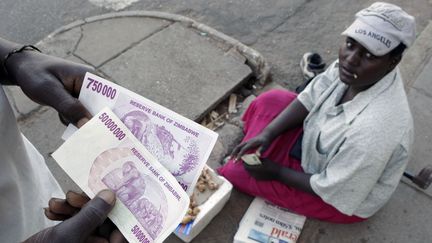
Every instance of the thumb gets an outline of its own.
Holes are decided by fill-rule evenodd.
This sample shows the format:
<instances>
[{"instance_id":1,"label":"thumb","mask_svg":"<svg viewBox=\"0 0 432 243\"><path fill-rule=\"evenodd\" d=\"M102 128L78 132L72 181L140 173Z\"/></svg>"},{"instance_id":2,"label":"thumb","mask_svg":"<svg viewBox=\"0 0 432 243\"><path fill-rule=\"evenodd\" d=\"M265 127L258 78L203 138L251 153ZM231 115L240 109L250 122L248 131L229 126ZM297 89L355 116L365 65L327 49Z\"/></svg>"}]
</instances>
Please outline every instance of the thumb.
<instances>
[{"instance_id":1,"label":"thumb","mask_svg":"<svg viewBox=\"0 0 432 243\"><path fill-rule=\"evenodd\" d=\"M85 106L76 98L70 95L66 90L58 89L55 95L57 94L59 102L50 105L58 111L60 116L60 120L65 124L72 123L79 127L84 124L83 120L88 121L92 116Z\"/></svg>"},{"instance_id":2,"label":"thumb","mask_svg":"<svg viewBox=\"0 0 432 243\"><path fill-rule=\"evenodd\" d=\"M261 157L263 153L267 150L268 146L267 144L264 144L258 148L256 152L257 156L260 157Z\"/></svg>"},{"instance_id":3,"label":"thumb","mask_svg":"<svg viewBox=\"0 0 432 243\"><path fill-rule=\"evenodd\" d=\"M83 241L99 226L104 222L107 216L114 206L116 198L114 193L109 190L102 190L79 211L76 215L69 219L58 225L56 230L57 230L65 234L75 235L80 237L79 242Z\"/></svg>"}]
</instances>

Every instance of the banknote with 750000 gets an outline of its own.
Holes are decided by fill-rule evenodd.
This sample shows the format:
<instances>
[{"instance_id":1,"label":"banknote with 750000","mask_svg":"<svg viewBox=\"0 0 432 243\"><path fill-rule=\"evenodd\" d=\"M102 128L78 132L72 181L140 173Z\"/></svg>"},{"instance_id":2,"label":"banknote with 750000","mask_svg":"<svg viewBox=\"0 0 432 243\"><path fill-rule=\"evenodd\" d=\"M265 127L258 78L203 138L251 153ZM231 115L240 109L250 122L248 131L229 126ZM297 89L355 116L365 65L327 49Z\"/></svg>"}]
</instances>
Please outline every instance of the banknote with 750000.
<instances>
[{"instance_id":1,"label":"banknote with 750000","mask_svg":"<svg viewBox=\"0 0 432 243\"><path fill-rule=\"evenodd\" d=\"M121 120L133 134L162 165L169 170L188 194L191 195L203 168L209 157L218 137L217 133L156 103L114 83L90 73L86 73L80 93L79 99L90 112L93 115L97 113L104 107L109 107ZM68 131L72 128L68 127ZM64 135L63 138L68 137Z\"/></svg>"}]
</instances>

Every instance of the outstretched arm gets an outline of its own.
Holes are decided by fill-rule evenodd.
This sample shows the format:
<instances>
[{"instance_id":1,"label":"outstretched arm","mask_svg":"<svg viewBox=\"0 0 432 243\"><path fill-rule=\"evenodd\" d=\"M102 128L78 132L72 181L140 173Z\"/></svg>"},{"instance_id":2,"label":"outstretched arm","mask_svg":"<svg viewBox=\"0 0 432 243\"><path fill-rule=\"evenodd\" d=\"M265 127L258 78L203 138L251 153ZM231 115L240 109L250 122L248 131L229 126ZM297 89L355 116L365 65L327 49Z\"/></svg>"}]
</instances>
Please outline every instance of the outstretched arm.
<instances>
[{"instance_id":1,"label":"outstretched arm","mask_svg":"<svg viewBox=\"0 0 432 243\"><path fill-rule=\"evenodd\" d=\"M277 136L281 134L286 131L302 125L303 122L309 112L298 99L294 99L272 122L267 125L260 134L253 138L236 146L232 152L232 156L234 156L238 159L249 150L257 148L260 153L263 153Z\"/></svg>"},{"instance_id":2,"label":"outstretched arm","mask_svg":"<svg viewBox=\"0 0 432 243\"><path fill-rule=\"evenodd\" d=\"M310 184L310 177L313 175L291 169L280 165L270 160L265 158L261 158L262 165L249 165L244 162L244 166L251 176L258 180L276 180L288 186L293 187L313 195L317 195L313 190Z\"/></svg>"},{"instance_id":3,"label":"outstretched arm","mask_svg":"<svg viewBox=\"0 0 432 243\"><path fill-rule=\"evenodd\" d=\"M91 116L87 110L77 99L85 73L89 71L94 71L91 67L44 54L37 51L27 50L20 51L8 56L7 54L19 49L23 46L0 38L0 80L2 84L19 85L24 93L35 102L55 108L64 119L79 126L85 123Z\"/></svg>"}]
</instances>

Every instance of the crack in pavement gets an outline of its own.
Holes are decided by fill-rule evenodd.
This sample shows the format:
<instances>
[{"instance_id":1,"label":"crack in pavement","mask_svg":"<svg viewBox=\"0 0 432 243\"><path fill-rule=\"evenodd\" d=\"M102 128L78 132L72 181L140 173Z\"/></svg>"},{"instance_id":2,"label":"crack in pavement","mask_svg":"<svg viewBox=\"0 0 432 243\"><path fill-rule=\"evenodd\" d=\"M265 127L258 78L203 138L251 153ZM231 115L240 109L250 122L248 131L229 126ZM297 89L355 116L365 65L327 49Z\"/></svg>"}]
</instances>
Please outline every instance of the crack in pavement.
<instances>
[{"instance_id":1,"label":"crack in pavement","mask_svg":"<svg viewBox=\"0 0 432 243\"><path fill-rule=\"evenodd\" d=\"M126 52L139 44L143 41L151 37L157 33L160 32L175 23L175 22L170 21L170 23L157 29L148 35L141 39L133 43L115 55L109 58L96 67L97 68L99 69L100 68L107 63L111 61L120 56Z\"/></svg>"}]
</instances>

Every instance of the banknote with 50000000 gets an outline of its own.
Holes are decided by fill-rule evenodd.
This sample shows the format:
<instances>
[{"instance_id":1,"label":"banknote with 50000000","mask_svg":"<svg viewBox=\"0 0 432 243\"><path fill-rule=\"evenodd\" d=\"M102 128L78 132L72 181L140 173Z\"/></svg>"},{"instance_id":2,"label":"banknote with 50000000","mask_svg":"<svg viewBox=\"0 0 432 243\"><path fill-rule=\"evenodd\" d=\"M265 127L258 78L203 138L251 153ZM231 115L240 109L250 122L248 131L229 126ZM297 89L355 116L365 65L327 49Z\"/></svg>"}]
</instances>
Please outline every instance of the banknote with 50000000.
<instances>
[{"instance_id":1,"label":"banknote with 50000000","mask_svg":"<svg viewBox=\"0 0 432 243\"><path fill-rule=\"evenodd\" d=\"M129 242L161 242L172 233L185 214L189 204L189 197L176 180L147 150L134 136L114 113L106 107L75 133L58 149L54 152L52 156L62 168L81 188L89 197L94 197L97 192L103 189L109 188L115 192L118 199L114 208L109 215L110 219L114 222Z\"/></svg>"}]
</instances>

